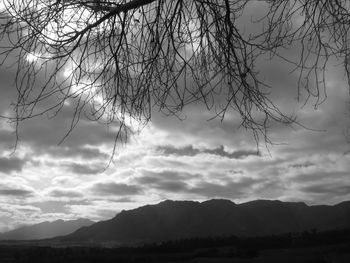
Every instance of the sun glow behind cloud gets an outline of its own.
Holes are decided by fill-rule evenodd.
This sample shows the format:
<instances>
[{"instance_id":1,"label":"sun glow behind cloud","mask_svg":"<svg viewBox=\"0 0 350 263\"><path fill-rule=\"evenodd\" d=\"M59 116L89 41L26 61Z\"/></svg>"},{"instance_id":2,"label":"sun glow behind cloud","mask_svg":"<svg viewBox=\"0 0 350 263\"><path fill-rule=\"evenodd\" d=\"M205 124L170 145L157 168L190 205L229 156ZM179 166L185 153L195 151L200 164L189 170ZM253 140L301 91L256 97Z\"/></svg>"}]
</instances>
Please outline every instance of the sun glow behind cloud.
<instances>
[{"instance_id":1,"label":"sun glow behind cloud","mask_svg":"<svg viewBox=\"0 0 350 263\"><path fill-rule=\"evenodd\" d=\"M3 1L1 1L0 4L0 11L2 11L6 9L6 3Z\"/></svg>"},{"instance_id":2,"label":"sun glow behind cloud","mask_svg":"<svg viewBox=\"0 0 350 263\"><path fill-rule=\"evenodd\" d=\"M100 82L92 77L78 80L76 76L79 72L80 67L73 60L69 60L66 64L61 74L63 78L63 83L71 83L69 98L84 100L88 106L92 107L92 113L98 116L99 120L103 122L108 122L110 117L110 113L113 113L113 117L116 122L123 122L128 128L131 134L136 133L144 126L142 120L138 120L126 113L122 114L120 109L116 108L111 102L111 98L107 97L107 93L104 86ZM92 61L86 62L83 65L92 73L98 72L104 67L101 61L93 59ZM71 106L70 100L66 100L65 103L67 107ZM92 74L93 77L96 74Z\"/></svg>"},{"instance_id":3,"label":"sun glow behind cloud","mask_svg":"<svg viewBox=\"0 0 350 263\"><path fill-rule=\"evenodd\" d=\"M36 53L32 54L34 53L28 53L26 57L26 59L29 63L34 62L35 62L40 59L40 54Z\"/></svg>"}]
</instances>

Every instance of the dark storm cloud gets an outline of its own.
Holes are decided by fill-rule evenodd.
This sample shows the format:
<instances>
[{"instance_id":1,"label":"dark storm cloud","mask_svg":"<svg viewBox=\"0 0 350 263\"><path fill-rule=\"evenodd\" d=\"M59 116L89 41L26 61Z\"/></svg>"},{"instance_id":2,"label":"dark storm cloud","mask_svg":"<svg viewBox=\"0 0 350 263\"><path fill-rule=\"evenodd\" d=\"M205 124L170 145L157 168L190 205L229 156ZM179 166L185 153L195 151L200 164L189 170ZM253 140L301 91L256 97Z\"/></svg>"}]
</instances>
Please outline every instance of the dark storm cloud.
<instances>
[{"instance_id":1,"label":"dark storm cloud","mask_svg":"<svg viewBox=\"0 0 350 263\"><path fill-rule=\"evenodd\" d=\"M350 172L346 171L334 171L330 172L316 171L318 172L313 172L307 173L297 174L293 177L293 181L295 182L302 183L310 183L317 180L318 181L326 180L332 178L333 178L334 182L336 179L337 181L345 179L350 177Z\"/></svg>"},{"instance_id":2,"label":"dark storm cloud","mask_svg":"<svg viewBox=\"0 0 350 263\"><path fill-rule=\"evenodd\" d=\"M199 149L195 148L191 145L190 145L183 147L177 148L169 145L167 146L161 146L157 147L157 151L158 149L163 155L167 156L171 155L182 156L194 156L203 153L221 156L221 157L225 157L231 159L241 159L247 157L251 155L255 156L259 156L259 152L255 151L243 150L231 152L225 151L224 147L222 144L220 147L212 149Z\"/></svg>"},{"instance_id":3,"label":"dark storm cloud","mask_svg":"<svg viewBox=\"0 0 350 263\"><path fill-rule=\"evenodd\" d=\"M234 181L232 181L232 177L224 175L211 174L211 177L217 179L216 182L207 182L205 178L198 174L185 173L180 171L155 171L141 170L141 176L135 179L138 185L145 185L145 188L157 189L165 193L176 193L193 194L203 196L210 198L218 197L227 198L237 198L245 196L249 194L253 186L260 189L263 188L270 188L266 181L266 180L247 177L238 178ZM198 183L193 186L187 182L193 178ZM242 173L237 173L234 175L241 174Z\"/></svg>"},{"instance_id":4,"label":"dark storm cloud","mask_svg":"<svg viewBox=\"0 0 350 263\"><path fill-rule=\"evenodd\" d=\"M90 188L91 191L96 194L107 195L114 195L118 196L129 195L139 194L141 192L141 188L139 186L120 183L110 182L106 182L104 183L97 183Z\"/></svg>"},{"instance_id":5,"label":"dark storm cloud","mask_svg":"<svg viewBox=\"0 0 350 263\"><path fill-rule=\"evenodd\" d=\"M313 185L304 187L301 188L301 191L308 193L335 196L349 195L350 193L350 185L340 185L322 184L315 184L317 185Z\"/></svg>"},{"instance_id":6,"label":"dark storm cloud","mask_svg":"<svg viewBox=\"0 0 350 263\"><path fill-rule=\"evenodd\" d=\"M0 195L5 196L25 197L29 196L33 194L33 192L28 190L22 189L18 189L14 188L6 189L0 188Z\"/></svg>"},{"instance_id":7,"label":"dark storm cloud","mask_svg":"<svg viewBox=\"0 0 350 263\"><path fill-rule=\"evenodd\" d=\"M200 153L200 150L198 149L193 148L193 146L191 145L184 147L180 148L176 148L172 146L168 145L169 146L161 146L157 147L157 150L161 152L162 154L167 156L169 155L188 156L194 156Z\"/></svg>"},{"instance_id":8,"label":"dark storm cloud","mask_svg":"<svg viewBox=\"0 0 350 263\"><path fill-rule=\"evenodd\" d=\"M27 161L25 159L21 159L16 157L0 157L0 172L6 173L10 173L14 171L18 171L16 172L22 171L23 167Z\"/></svg>"},{"instance_id":9,"label":"dark storm cloud","mask_svg":"<svg viewBox=\"0 0 350 263\"><path fill-rule=\"evenodd\" d=\"M78 157L89 160L92 159L105 159L109 157L109 155L102 152L99 149L95 148L91 148L79 147L71 148L68 146L61 146L63 147L55 146L50 146L52 147L47 147L47 149L46 153L55 157L65 158L69 158L74 157L72 158Z\"/></svg>"},{"instance_id":10,"label":"dark storm cloud","mask_svg":"<svg viewBox=\"0 0 350 263\"><path fill-rule=\"evenodd\" d=\"M84 196L79 192L78 191L63 189L52 189L49 193L50 196L55 197L62 197L75 198Z\"/></svg>"},{"instance_id":11,"label":"dark storm cloud","mask_svg":"<svg viewBox=\"0 0 350 263\"><path fill-rule=\"evenodd\" d=\"M303 162L291 164L290 167L295 168L305 168L315 165L315 163L307 161L308 162Z\"/></svg>"},{"instance_id":12,"label":"dark storm cloud","mask_svg":"<svg viewBox=\"0 0 350 263\"><path fill-rule=\"evenodd\" d=\"M254 156L258 156L260 155L259 152L255 151L249 151L243 150L232 152L232 153L225 151L223 146L221 145L220 147L212 150L208 149L203 151L205 153L207 153L217 155L222 157L226 157L230 159L241 159L252 155Z\"/></svg>"}]
</instances>

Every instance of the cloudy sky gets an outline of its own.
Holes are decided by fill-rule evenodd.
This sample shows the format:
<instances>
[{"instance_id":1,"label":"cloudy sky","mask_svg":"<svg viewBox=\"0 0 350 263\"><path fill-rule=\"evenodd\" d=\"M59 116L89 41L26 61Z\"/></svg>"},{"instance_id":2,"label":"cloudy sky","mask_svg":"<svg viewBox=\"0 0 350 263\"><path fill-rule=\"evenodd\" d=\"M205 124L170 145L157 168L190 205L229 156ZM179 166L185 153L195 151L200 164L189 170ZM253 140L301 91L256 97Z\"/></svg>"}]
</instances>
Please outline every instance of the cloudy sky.
<instances>
[{"instance_id":1,"label":"cloudy sky","mask_svg":"<svg viewBox=\"0 0 350 263\"><path fill-rule=\"evenodd\" d=\"M95 220L109 219L123 209L131 209L141 205L160 202L165 199L188 200L204 200L214 198L226 198L238 203L256 199L276 199L292 201L303 201L309 204L333 204L350 199L350 144L346 136L350 127L350 116L349 91L343 69L338 61L332 62L327 72L328 99L315 110L312 98L307 105L297 100L296 75L291 74L275 60L266 63L266 79L275 84L271 96L284 112L297 115L299 122L309 129L296 125L289 127L278 125L270 127L269 135L274 144L267 147L262 144L258 150L251 133L239 128L240 120L234 112L229 113L223 123L216 119L208 121L213 115L200 105L187 106L179 118L165 116L155 112L151 123L132 137L126 145L118 145L112 164L107 167L114 143L114 134L111 128L83 118L63 144L57 145L68 130L74 108L68 103L54 119L43 116L25 121L19 127L19 142L17 150L13 152L15 141L13 126L4 119L0 120L0 232L25 223L31 223L59 219L71 219L86 217ZM11 114L11 103L17 99L14 84L16 68L0 67L0 115Z\"/></svg>"}]
</instances>

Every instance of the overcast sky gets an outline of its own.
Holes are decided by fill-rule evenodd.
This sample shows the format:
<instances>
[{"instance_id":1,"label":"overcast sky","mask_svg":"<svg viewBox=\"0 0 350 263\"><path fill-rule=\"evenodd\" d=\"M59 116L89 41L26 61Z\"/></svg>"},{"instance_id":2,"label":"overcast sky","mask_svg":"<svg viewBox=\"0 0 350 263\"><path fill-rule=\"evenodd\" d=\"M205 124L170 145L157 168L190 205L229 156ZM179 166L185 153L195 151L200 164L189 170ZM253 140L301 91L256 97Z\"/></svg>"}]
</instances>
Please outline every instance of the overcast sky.
<instances>
[{"instance_id":1,"label":"overcast sky","mask_svg":"<svg viewBox=\"0 0 350 263\"><path fill-rule=\"evenodd\" d=\"M350 199L350 145L345 135L350 127L349 92L343 69L338 60L331 63L327 73L328 99L315 110L312 99L303 107L304 100L297 101L296 75L287 75L287 69L275 61L267 61L263 72L267 79L275 84L271 96L284 112L297 115L299 122L311 129L295 125L291 127L277 125L270 128L269 135L275 145L261 145L258 154L254 139L249 132L238 128L240 120L234 112L229 113L223 123L218 120L207 121L214 115L199 104L186 107L180 119L155 113L151 123L125 145L118 146L112 163L106 170L114 140L113 129L83 118L77 127L62 145L57 145L67 131L74 109L68 103L54 119L44 116L23 122L19 128L20 141L16 153L11 152L15 142L12 126L4 120L0 120L0 232L21 224L60 219L71 219L86 217L95 220L109 219L123 209L129 209L167 199L186 200L204 200L214 198L226 198L238 203L256 199L276 199L288 201L303 201L309 204L333 204ZM0 70L0 116L11 113L10 104L17 99L14 85L15 69L2 66Z\"/></svg>"}]
</instances>

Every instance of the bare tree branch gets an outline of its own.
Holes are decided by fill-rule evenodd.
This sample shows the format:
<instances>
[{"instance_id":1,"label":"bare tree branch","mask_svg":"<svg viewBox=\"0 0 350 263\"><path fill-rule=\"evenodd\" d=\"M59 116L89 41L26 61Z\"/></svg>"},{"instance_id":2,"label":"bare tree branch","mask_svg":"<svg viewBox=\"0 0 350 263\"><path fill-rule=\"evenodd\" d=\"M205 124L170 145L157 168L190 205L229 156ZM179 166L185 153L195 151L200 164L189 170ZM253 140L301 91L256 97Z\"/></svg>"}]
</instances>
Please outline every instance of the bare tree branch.
<instances>
[{"instance_id":1,"label":"bare tree branch","mask_svg":"<svg viewBox=\"0 0 350 263\"><path fill-rule=\"evenodd\" d=\"M18 95L13 121L17 122L44 114L57 114L69 101L75 108L67 136L78 122L83 113L92 120L107 123L117 123L120 127L118 136L132 132L128 121L133 121L145 126L152 118L152 112L157 110L167 115L179 115L188 104L201 103L214 113L213 118L224 120L227 113L235 112L241 119L241 126L252 132L257 142L261 137L269 143L268 129L274 121L289 124L295 122L295 117L284 115L269 97L270 86L261 74L258 66L263 60L279 58L295 68L293 72L299 76L296 85L301 95L306 90L308 97L316 97L315 108L327 98L325 73L330 59L342 59L346 73L349 74L349 49L348 40L350 9L348 1L308 0L253 1L239 0L132 0L108 1L92 0L88 1L58 0L5 0L0 17L0 38L2 45L1 53L5 59L13 54L17 56L17 73L16 80ZM254 4L259 6L259 18L250 23L256 27L244 25L249 20L245 14ZM298 56L286 56L286 50L299 50ZM46 73L45 83L38 83L38 75Z\"/></svg>"}]
</instances>

